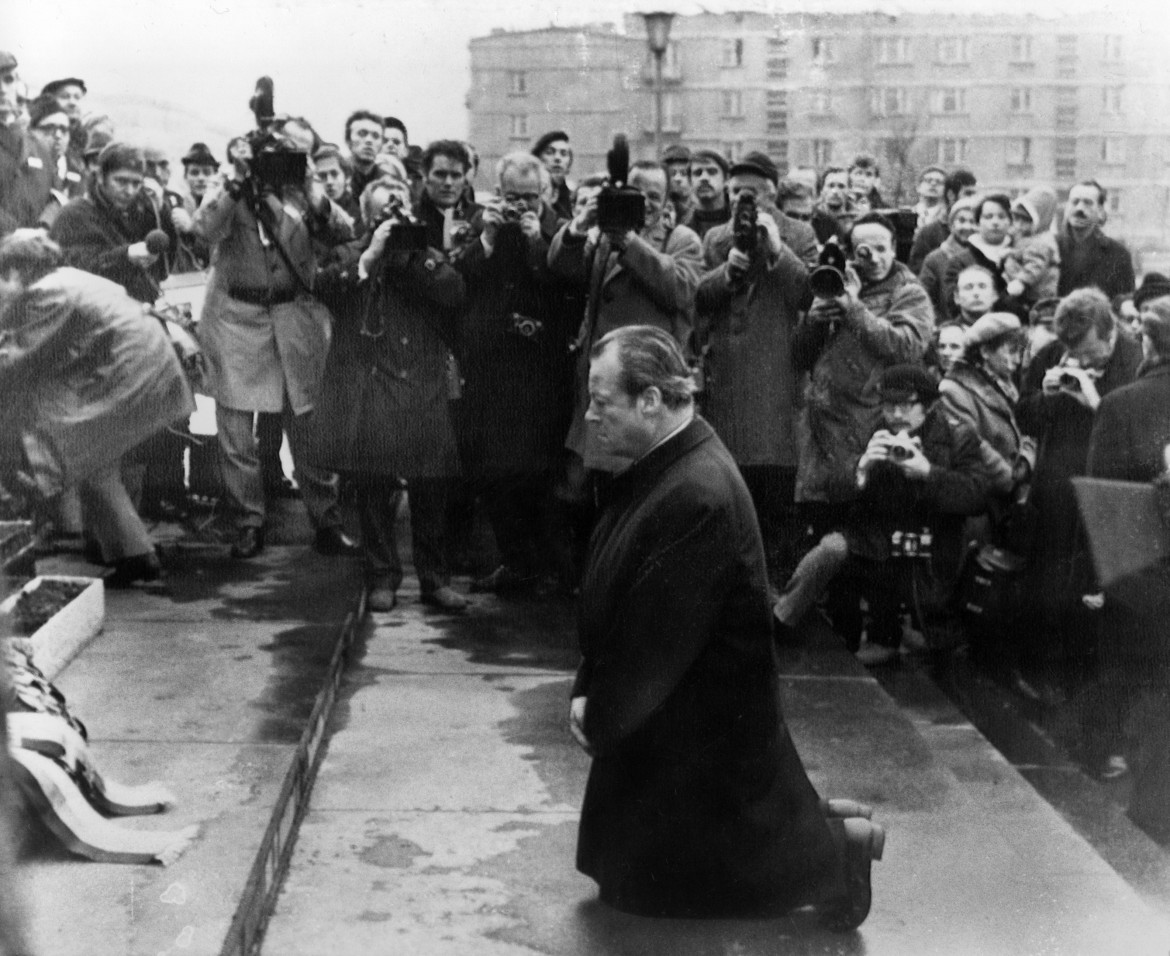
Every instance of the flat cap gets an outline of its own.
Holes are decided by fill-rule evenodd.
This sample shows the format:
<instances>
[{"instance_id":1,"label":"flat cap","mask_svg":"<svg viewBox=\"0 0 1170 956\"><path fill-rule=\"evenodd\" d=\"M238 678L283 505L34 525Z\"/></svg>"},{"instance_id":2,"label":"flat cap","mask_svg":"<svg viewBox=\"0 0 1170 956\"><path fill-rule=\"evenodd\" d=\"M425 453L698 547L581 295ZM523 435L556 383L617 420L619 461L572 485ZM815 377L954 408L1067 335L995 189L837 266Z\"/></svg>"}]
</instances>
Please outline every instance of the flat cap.
<instances>
[{"instance_id":1,"label":"flat cap","mask_svg":"<svg viewBox=\"0 0 1170 956\"><path fill-rule=\"evenodd\" d=\"M888 367L881 374L879 385L880 394L883 401L897 402L915 400L927 405L934 401L938 396L937 380L923 366L906 363Z\"/></svg>"},{"instance_id":2,"label":"flat cap","mask_svg":"<svg viewBox=\"0 0 1170 956\"><path fill-rule=\"evenodd\" d=\"M757 151L748 153L730 166L729 175L733 176L739 173L751 173L762 176L770 181L774 186L779 184L779 170L773 161L764 153Z\"/></svg>"},{"instance_id":3,"label":"flat cap","mask_svg":"<svg viewBox=\"0 0 1170 956\"><path fill-rule=\"evenodd\" d=\"M965 335L965 345L976 345L991 341L1007 333L1020 331L1022 326L1018 317L1011 313L1003 312L990 312L982 316L967 329Z\"/></svg>"},{"instance_id":4,"label":"flat cap","mask_svg":"<svg viewBox=\"0 0 1170 956\"><path fill-rule=\"evenodd\" d=\"M56 79L46 83L42 90L42 94L56 95L63 88L70 85L77 86L81 89L83 94L87 94L87 88L85 83L82 79L75 77L65 77L67 78Z\"/></svg>"},{"instance_id":5,"label":"flat cap","mask_svg":"<svg viewBox=\"0 0 1170 956\"><path fill-rule=\"evenodd\" d=\"M662 163L688 163L691 158L691 152L686 146L679 144L672 144L665 149L662 154Z\"/></svg>"}]
</instances>

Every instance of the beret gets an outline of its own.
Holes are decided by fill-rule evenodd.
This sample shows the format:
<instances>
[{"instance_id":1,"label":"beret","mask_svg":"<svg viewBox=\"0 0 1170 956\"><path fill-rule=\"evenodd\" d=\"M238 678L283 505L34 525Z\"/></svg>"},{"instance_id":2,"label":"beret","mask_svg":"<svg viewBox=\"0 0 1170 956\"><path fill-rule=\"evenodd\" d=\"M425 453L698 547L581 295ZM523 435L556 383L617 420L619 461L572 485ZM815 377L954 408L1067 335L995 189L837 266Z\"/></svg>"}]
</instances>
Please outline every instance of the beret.
<instances>
[{"instance_id":1,"label":"beret","mask_svg":"<svg viewBox=\"0 0 1170 956\"><path fill-rule=\"evenodd\" d=\"M568 143L569 139L568 134L560 129L544 133L536 142L531 150L532 154L539 157L540 155L551 143L562 140Z\"/></svg>"},{"instance_id":2,"label":"beret","mask_svg":"<svg viewBox=\"0 0 1170 956\"><path fill-rule=\"evenodd\" d=\"M67 78L56 79L46 83L42 90L42 94L47 94L54 95L64 87L72 85L80 87L83 94L87 93L86 85L82 79L75 77L65 77Z\"/></svg>"}]
</instances>

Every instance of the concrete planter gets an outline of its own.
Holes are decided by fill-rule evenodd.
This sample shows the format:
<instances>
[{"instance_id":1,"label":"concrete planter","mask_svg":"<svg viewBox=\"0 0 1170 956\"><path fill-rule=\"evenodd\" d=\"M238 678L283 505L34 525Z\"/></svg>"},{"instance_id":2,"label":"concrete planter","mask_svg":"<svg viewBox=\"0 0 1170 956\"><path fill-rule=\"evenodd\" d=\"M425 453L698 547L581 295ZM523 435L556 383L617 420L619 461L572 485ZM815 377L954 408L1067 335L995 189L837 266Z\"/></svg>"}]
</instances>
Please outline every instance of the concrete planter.
<instances>
[{"instance_id":1,"label":"concrete planter","mask_svg":"<svg viewBox=\"0 0 1170 956\"><path fill-rule=\"evenodd\" d=\"M46 581L61 581L87 585L81 592L57 612L30 636L11 636L10 640L23 642L31 649L33 662L50 681L54 680L89 641L101 631L104 623L104 586L101 579L84 577L47 575L33 578L17 593L0 603L0 616L8 619L12 616L20 593L30 591Z\"/></svg>"}]
</instances>

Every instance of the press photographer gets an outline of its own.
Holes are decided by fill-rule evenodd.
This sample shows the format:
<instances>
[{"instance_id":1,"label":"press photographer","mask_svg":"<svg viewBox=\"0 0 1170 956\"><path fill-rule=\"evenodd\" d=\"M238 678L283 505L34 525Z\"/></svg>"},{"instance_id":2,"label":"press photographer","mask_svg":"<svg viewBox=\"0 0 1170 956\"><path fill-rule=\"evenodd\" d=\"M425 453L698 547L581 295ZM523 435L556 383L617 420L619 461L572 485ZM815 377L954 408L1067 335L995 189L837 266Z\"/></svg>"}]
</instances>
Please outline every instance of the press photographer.
<instances>
[{"instance_id":1,"label":"press photographer","mask_svg":"<svg viewBox=\"0 0 1170 956\"><path fill-rule=\"evenodd\" d=\"M451 588L445 551L447 506L451 483L460 475L460 463L449 398L448 372L451 350L465 303L464 282L439 249L417 245L421 228L407 212L410 195L405 168L393 157L382 160L393 173L371 182L360 199L366 235L338 251L337 262L320 274L321 293L331 305L335 321L321 398L311 417L305 459L320 468L345 473L357 487L362 526L362 555L371 611L384 612L394 609L404 571L395 542L395 523L400 505L402 479L408 485L414 562L424 602L452 612L463 610L467 601Z\"/></svg>"},{"instance_id":2,"label":"press photographer","mask_svg":"<svg viewBox=\"0 0 1170 956\"><path fill-rule=\"evenodd\" d=\"M775 169L743 159L730 168L731 220L708 230L702 245L706 270L696 296L695 344L703 359L705 385L702 414L714 428L738 464L757 508L769 563L787 577L795 557L789 553L797 537L792 522L793 491L796 471L795 423L799 381L792 364L793 333L808 295L807 270L795 250L811 237L811 228L780 213L769 200L769 183Z\"/></svg>"},{"instance_id":3,"label":"press photographer","mask_svg":"<svg viewBox=\"0 0 1170 956\"><path fill-rule=\"evenodd\" d=\"M264 547L265 497L252 422L257 412L285 413L298 485L316 533L316 548L327 555L355 552L355 545L341 532L335 475L300 465L305 415L317 402L330 337L329 311L313 296L318 250L352 239L352 224L342 209L328 199L313 175L307 154L313 135L302 121L280 120L272 115L271 84L261 81L252 102L259 128L247 137L248 149L232 152L232 176L209 190L194 217L196 230L212 245L214 265L199 330L208 363L208 389L215 401L223 480L239 531L231 553L238 558L252 558Z\"/></svg>"},{"instance_id":4,"label":"press photographer","mask_svg":"<svg viewBox=\"0 0 1170 956\"><path fill-rule=\"evenodd\" d=\"M841 476L856 497L840 524L804 557L774 606L774 615L786 633L796 626L831 580L869 605L868 646L858 657L869 666L894 660L902 638L901 606L913 607L933 649L945 650L953 634L949 601L956 581L963 547L962 532L965 516L983 513L987 492L978 437L969 428L951 423L937 403L938 391L932 376L922 366L902 364L885 369L879 379L880 421L849 474ZM833 622L851 650L858 650L863 624L858 600L840 603L849 610Z\"/></svg>"},{"instance_id":5,"label":"press photographer","mask_svg":"<svg viewBox=\"0 0 1170 956\"><path fill-rule=\"evenodd\" d=\"M471 583L473 591L512 593L531 591L554 569L564 581L572 576L564 550L550 545L567 541L553 529L552 482L568 423L572 385L569 343L580 317L564 308L566 283L548 269L548 250L560 223L554 209L543 200L550 175L538 158L526 152L514 152L498 161L496 196L487 202L473 228L479 234L454 264L466 281L469 309L463 333L465 378L460 426L464 460L490 519L503 563L490 574Z\"/></svg>"},{"instance_id":6,"label":"press photographer","mask_svg":"<svg viewBox=\"0 0 1170 956\"><path fill-rule=\"evenodd\" d=\"M839 263L837 282L815 289L811 307L796 329L793 351L797 370L810 372L797 486L797 501L813 505L811 521L833 523L842 502L832 490L849 485L840 481L843 469L847 474L864 451L880 420L877 383L881 370L898 363L921 363L932 335L935 315L925 290L908 268L895 259L896 229L885 217L872 213L858 219L851 232L852 261Z\"/></svg>"}]
</instances>

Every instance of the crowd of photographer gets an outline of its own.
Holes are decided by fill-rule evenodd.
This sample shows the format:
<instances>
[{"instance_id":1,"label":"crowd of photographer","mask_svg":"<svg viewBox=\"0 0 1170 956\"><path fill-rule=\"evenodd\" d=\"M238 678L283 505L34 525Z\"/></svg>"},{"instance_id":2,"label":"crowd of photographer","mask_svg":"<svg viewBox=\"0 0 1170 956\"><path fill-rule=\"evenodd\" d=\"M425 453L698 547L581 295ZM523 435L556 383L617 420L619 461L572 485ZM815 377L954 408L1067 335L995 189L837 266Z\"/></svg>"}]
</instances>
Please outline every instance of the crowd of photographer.
<instances>
[{"instance_id":1,"label":"crowd of photographer","mask_svg":"<svg viewBox=\"0 0 1170 956\"><path fill-rule=\"evenodd\" d=\"M608 165L573 186L570 135L553 130L527 151L507 154L477 200L475 150L452 138L413 148L401 121L362 109L348 117L342 145L325 144L307 120L275 113L270 82L257 85L257 130L226 145L224 164L201 142L183 155L184 190L169 189L165 157L112 139L108 124L81 121L82 81L59 80L30 102L20 98L14 57L0 53L6 108L0 132L0 214L3 224L0 265L15 268L20 284L5 287L0 385L8 386L32 341L16 302L57 283L88 295L74 268L102 277L148 307L169 270L208 269L207 297L196 330L206 370L198 386L215 400L224 497L235 522L232 555L246 561L265 547L266 499L282 489L272 450L288 432L297 484L323 554L361 556L373 611L393 609L403 575L393 529L406 491L422 601L455 612L469 603L451 581L452 543L465 533L472 500L490 521L501 563L472 580L471 590L516 596L572 588L605 477L629 465L596 447L587 424L589 348L613 328L657 325L681 344L701 381L700 407L739 465L756 504L774 578L778 634L788 639L818 601L865 664L889 664L918 633L936 656L970 640L980 659L1037 699L1050 700L1125 685L1100 681L1100 648L1143 629L1099 593L1068 479L1110 469L1116 435L1095 429L1103 402L1163 375L1170 316L1170 279L1147 274L1138 290L1126 248L1104 234L1106 189L1090 179L1072 186L1061 217L1055 189L981 193L970 170L923 169L913 205L886 204L877 160L862 154L848 167L780 170L761 152L730 162L715 150L670 146L660 161L631 162L623 139L615 142ZM145 468L146 510L183 507L182 436L152 437L152 426L103 462L102 481L133 460ZM1085 730L1092 762L1119 766L1123 694L1104 692L1101 721ZM100 543L121 584L158 576L158 562L136 528L126 543ZM66 459L54 504L67 523L78 487L92 497L93 473ZM356 490L362 540L344 533L338 504L342 480ZM11 257L32 242L23 229L48 226L39 275ZM1170 443L1170 413L1157 411L1134 442Z\"/></svg>"}]
</instances>

